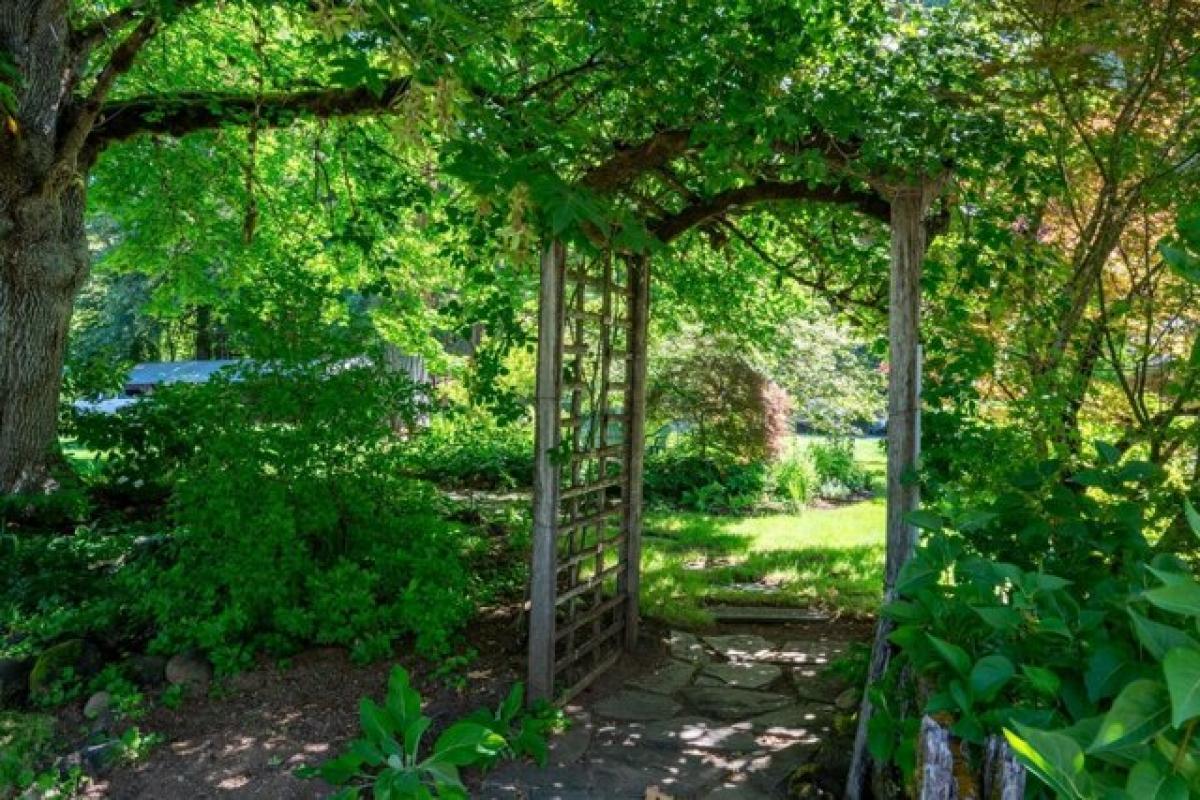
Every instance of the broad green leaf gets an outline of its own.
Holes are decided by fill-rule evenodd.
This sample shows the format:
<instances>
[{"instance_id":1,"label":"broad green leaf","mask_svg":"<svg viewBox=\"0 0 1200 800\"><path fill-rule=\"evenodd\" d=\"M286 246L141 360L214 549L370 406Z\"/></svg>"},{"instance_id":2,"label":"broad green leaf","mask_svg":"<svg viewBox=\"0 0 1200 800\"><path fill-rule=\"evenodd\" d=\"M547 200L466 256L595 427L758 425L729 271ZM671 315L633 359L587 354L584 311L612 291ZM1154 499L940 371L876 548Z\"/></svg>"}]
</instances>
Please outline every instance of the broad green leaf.
<instances>
[{"instance_id":1,"label":"broad green leaf","mask_svg":"<svg viewBox=\"0 0 1200 800\"><path fill-rule=\"evenodd\" d=\"M943 523L939 515L927 510L921 509L908 512L905 516L905 521L923 530L938 531L942 529Z\"/></svg>"},{"instance_id":2,"label":"broad green leaf","mask_svg":"<svg viewBox=\"0 0 1200 800\"><path fill-rule=\"evenodd\" d=\"M998 630L1013 630L1020 626L1021 616L1017 610L1007 606L976 606L972 608L989 626Z\"/></svg>"},{"instance_id":3,"label":"broad green leaf","mask_svg":"<svg viewBox=\"0 0 1200 800\"><path fill-rule=\"evenodd\" d=\"M393 736L392 721L391 716L369 698L363 698L360 704L360 722L367 741L376 747L386 755L403 752Z\"/></svg>"},{"instance_id":4,"label":"broad green leaf","mask_svg":"<svg viewBox=\"0 0 1200 800\"><path fill-rule=\"evenodd\" d=\"M1130 796L1139 800L1188 800L1188 791L1186 783L1177 775L1165 774L1150 760L1141 760L1129 772L1126 789Z\"/></svg>"},{"instance_id":5,"label":"broad green leaf","mask_svg":"<svg viewBox=\"0 0 1200 800\"><path fill-rule=\"evenodd\" d=\"M1189 616L1200 616L1200 584L1191 581L1170 584L1144 591L1143 595L1149 602L1166 611Z\"/></svg>"},{"instance_id":6,"label":"broad green leaf","mask_svg":"<svg viewBox=\"0 0 1200 800\"><path fill-rule=\"evenodd\" d=\"M507 723L512 721L521 710L524 700L524 685L518 682L514 684L507 696L499 708L498 717L501 721Z\"/></svg>"},{"instance_id":7,"label":"broad green leaf","mask_svg":"<svg viewBox=\"0 0 1200 800\"><path fill-rule=\"evenodd\" d=\"M959 646L927 633L927 638L945 661L962 677L968 677L972 665L970 657L966 651Z\"/></svg>"},{"instance_id":8,"label":"broad green leaf","mask_svg":"<svg viewBox=\"0 0 1200 800\"><path fill-rule=\"evenodd\" d=\"M1184 504L1185 516L1192 531L1200 539L1200 513L1190 501L1185 499Z\"/></svg>"},{"instance_id":9,"label":"broad green leaf","mask_svg":"<svg viewBox=\"0 0 1200 800\"><path fill-rule=\"evenodd\" d=\"M1098 455L1105 463L1111 466L1116 464L1120 461L1122 454L1120 450L1113 445L1103 441L1097 440L1094 445Z\"/></svg>"},{"instance_id":10,"label":"broad green leaf","mask_svg":"<svg viewBox=\"0 0 1200 800\"><path fill-rule=\"evenodd\" d=\"M320 777L329 783L335 785L345 784L359 773L359 769L363 763L363 759L356 753L350 752L321 764L315 771Z\"/></svg>"},{"instance_id":11,"label":"broad green leaf","mask_svg":"<svg viewBox=\"0 0 1200 800\"><path fill-rule=\"evenodd\" d=\"M868 749L872 757L879 763L886 763L891 760L896 741L896 731L894 721L891 715L876 713L869 719L867 741Z\"/></svg>"},{"instance_id":12,"label":"broad green leaf","mask_svg":"<svg viewBox=\"0 0 1200 800\"><path fill-rule=\"evenodd\" d=\"M971 690L976 697L985 700L990 700L995 697L1004 686L1015 675L1015 667L1009 659L1001 655L996 654L983 657L977 662L971 670L969 682Z\"/></svg>"},{"instance_id":13,"label":"broad green leaf","mask_svg":"<svg viewBox=\"0 0 1200 800\"><path fill-rule=\"evenodd\" d=\"M1084 676L1084 681L1089 700L1093 702L1115 695L1125 682L1133 664L1129 654L1122 649L1112 644L1103 644L1097 648L1088 659Z\"/></svg>"},{"instance_id":14,"label":"broad green leaf","mask_svg":"<svg viewBox=\"0 0 1200 800\"><path fill-rule=\"evenodd\" d=\"M1088 749L1089 754L1115 750L1146 742L1169 724L1171 703L1165 687L1160 682L1142 679L1128 684L1117 697L1104 718L1096 738Z\"/></svg>"},{"instance_id":15,"label":"broad green leaf","mask_svg":"<svg viewBox=\"0 0 1200 800\"><path fill-rule=\"evenodd\" d=\"M1048 696L1056 696L1061 685L1060 678L1052 671L1046 668L1023 664L1021 668L1022 672L1029 681L1036 692Z\"/></svg>"},{"instance_id":16,"label":"broad green leaf","mask_svg":"<svg viewBox=\"0 0 1200 800\"><path fill-rule=\"evenodd\" d=\"M404 754L410 763L415 761L419 753L422 738L432 722L430 718L423 716L417 716L403 731L404 749Z\"/></svg>"},{"instance_id":17,"label":"broad green leaf","mask_svg":"<svg viewBox=\"0 0 1200 800\"><path fill-rule=\"evenodd\" d=\"M1180 647L1170 651L1163 660L1163 669L1170 697L1172 724L1177 728L1187 721L1200 715L1200 650L1193 647Z\"/></svg>"},{"instance_id":18,"label":"broad green leaf","mask_svg":"<svg viewBox=\"0 0 1200 800\"><path fill-rule=\"evenodd\" d=\"M1071 800L1089 800L1093 797L1090 780L1084 770L1085 758L1082 749L1073 739L1060 733L1043 731L1014 723L1015 730L1004 729L1005 736L1016 755L1028 769L1061 797Z\"/></svg>"},{"instance_id":19,"label":"broad green leaf","mask_svg":"<svg viewBox=\"0 0 1200 800\"><path fill-rule=\"evenodd\" d=\"M466 766L479 761L481 757L494 755L505 745L504 739L483 725L471 722L459 722L446 729L435 743L432 759L457 766Z\"/></svg>"},{"instance_id":20,"label":"broad green leaf","mask_svg":"<svg viewBox=\"0 0 1200 800\"><path fill-rule=\"evenodd\" d=\"M1134 631L1139 641L1155 659L1161 660L1166 656L1167 652L1177 647L1200 647L1198 643L1184 630L1152 620L1129 608L1128 612L1132 620Z\"/></svg>"},{"instance_id":21,"label":"broad green leaf","mask_svg":"<svg viewBox=\"0 0 1200 800\"><path fill-rule=\"evenodd\" d=\"M421 707L421 701L419 693L411 686L409 675L404 668L397 666L390 672L386 702L386 707L394 720L396 729L402 731L407 730L420 715Z\"/></svg>"}]
</instances>

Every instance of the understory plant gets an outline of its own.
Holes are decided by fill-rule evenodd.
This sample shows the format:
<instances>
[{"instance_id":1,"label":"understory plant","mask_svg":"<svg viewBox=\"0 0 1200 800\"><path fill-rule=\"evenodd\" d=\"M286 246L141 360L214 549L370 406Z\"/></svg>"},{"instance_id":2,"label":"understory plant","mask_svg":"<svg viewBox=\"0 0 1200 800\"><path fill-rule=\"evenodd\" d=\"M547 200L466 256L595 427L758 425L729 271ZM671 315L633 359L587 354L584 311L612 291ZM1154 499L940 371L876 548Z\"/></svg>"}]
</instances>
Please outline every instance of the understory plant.
<instances>
[{"instance_id":1,"label":"understory plant","mask_svg":"<svg viewBox=\"0 0 1200 800\"><path fill-rule=\"evenodd\" d=\"M1158 552L1145 533L1149 498L1160 489L1158 471L1144 461L1123 461L1116 451L1101 445L1099 464L1064 475L1060 465L1043 464L1026 471L1013 491L949 521L922 511L910 519L926 530L925 543L900 574L898 598L883 611L897 625L890 638L899 651L883 681L869 690L878 712L871 721L869 740L874 758L894 761L910 777L916 767L915 740L921 715L932 715L948 724L969 758L979 758L986 738L1002 734L1039 782L1032 794L1084 800L1131 798L1185 798L1200 794L1200 751L1195 734L1200 710L1200 586L1188 564L1170 552ZM1200 518L1190 504L1186 511L1192 530L1200 538Z\"/></svg>"},{"instance_id":2,"label":"understory plant","mask_svg":"<svg viewBox=\"0 0 1200 800\"><path fill-rule=\"evenodd\" d=\"M428 797L455 800L469 796L460 771L471 767L486 772L504 758L530 757L544 765L547 755L546 734L562 720L556 712L525 713L523 686L517 683L495 711L483 708L448 726L428 747L425 738L433 721L421 713L421 699L405 670L397 665L391 672L385 702L381 707L368 697L360 702L361 736L350 743L349 751L316 767L300 771L304 777L319 777L342 789L333 797L343 800L362 797L367 790L375 800L421 800Z\"/></svg>"}]
</instances>

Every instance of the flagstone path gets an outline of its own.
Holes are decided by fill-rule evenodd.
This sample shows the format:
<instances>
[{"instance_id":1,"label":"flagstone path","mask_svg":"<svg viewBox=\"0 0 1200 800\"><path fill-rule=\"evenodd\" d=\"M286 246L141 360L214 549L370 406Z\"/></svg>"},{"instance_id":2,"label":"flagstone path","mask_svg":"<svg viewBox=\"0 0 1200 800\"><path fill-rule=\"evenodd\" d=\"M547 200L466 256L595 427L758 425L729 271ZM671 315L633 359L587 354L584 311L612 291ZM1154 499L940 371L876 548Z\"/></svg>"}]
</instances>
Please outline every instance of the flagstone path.
<instances>
[{"instance_id":1,"label":"flagstone path","mask_svg":"<svg viewBox=\"0 0 1200 800\"><path fill-rule=\"evenodd\" d=\"M552 742L550 762L543 769L531 764L509 764L488 776L479 796L497 800L576 800L605 798L615 800L760 800L784 796L790 776L813 759L821 742L829 736L839 705L852 708L856 700L821 673L830 660L843 652L850 641L831 636L832 626L787 625L739 631L733 626L723 626L717 634L700 636L676 630L665 635L664 656L654 668L567 709L573 725Z\"/></svg>"}]
</instances>

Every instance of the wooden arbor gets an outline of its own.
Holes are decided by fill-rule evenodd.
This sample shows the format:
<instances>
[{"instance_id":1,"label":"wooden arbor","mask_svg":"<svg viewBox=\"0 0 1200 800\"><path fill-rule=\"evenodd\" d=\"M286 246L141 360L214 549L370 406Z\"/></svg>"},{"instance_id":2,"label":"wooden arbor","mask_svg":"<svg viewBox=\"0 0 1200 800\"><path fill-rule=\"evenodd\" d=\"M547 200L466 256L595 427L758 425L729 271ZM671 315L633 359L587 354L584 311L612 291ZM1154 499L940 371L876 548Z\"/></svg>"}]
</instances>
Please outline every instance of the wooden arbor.
<instances>
[{"instance_id":1,"label":"wooden arbor","mask_svg":"<svg viewBox=\"0 0 1200 800\"><path fill-rule=\"evenodd\" d=\"M649 300L648 258L640 254L616 258L610 252L595 258L571 258L562 242L553 242L542 253L536 391L533 560L531 569L528 698L566 701L604 673L637 638L645 403L646 340Z\"/></svg>"},{"instance_id":2,"label":"wooden arbor","mask_svg":"<svg viewBox=\"0 0 1200 800\"><path fill-rule=\"evenodd\" d=\"M541 261L534 492L534 528L528 674L529 699L569 699L614 664L637 637L647 320L649 308L649 268L646 256L572 258L557 241L546 248ZM942 180L923 177L905 184L876 185L877 196L886 201L891 231L889 314L890 355L885 599L893 597L898 573L916 547L916 529L905 520L920 500L915 478L920 440L920 272L928 241L926 217ZM861 194L770 184L753 192L734 189L724 201L701 203L662 221L654 228L663 242L736 206L758 201L811 200L865 205ZM859 798L867 770L865 735L872 708L864 701L847 796ZM871 679L881 675L890 657L887 621L880 621L872 656Z\"/></svg>"}]
</instances>

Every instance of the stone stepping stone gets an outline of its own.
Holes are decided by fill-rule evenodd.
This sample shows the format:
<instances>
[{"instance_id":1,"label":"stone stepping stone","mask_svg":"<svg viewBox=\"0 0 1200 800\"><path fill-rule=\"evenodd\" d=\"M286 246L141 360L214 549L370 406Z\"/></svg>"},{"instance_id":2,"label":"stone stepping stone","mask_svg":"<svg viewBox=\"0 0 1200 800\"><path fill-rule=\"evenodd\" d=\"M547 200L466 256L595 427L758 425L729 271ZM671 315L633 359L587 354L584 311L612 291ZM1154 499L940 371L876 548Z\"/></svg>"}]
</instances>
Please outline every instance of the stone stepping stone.
<instances>
[{"instance_id":1,"label":"stone stepping stone","mask_svg":"<svg viewBox=\"0 0 1200 800\"><path fill-rule=\"evenodd\" d=\"M811 742L799 742L752 760L746 766L745 771L748 775L752 785L764 792L773 793L801 767L812 760L816 755L819 745Z\"/></svg>"},{"instance_id":2,"label":"stone stepping stone","mask_svg":"<svg viewBox=\"0 0 1200 800\"><path fill-rule=\"evenodd\" d=\"M648 789L655 786L661 794L680 799L701 796L720 784L726 771L706 754L699 752L672 751L648 747L626 746L595 749L588 755L588 771L594 798L644 800Z\"/></svg>"},{"instance_id":3,"label":"stone stepping stone","mask_svg":"<svg viewBox=\"0 0 1200 800\"><path fill-rule=\"evenodd\" d=\"M747 721L757 733L779 739L815 739L818 731L830 724L829 714L810 707L794 705L753 717Z\"/></svg>"},{"instance_id":4,"label":"stone stepping stone","mask_svg":"<svg viewBox=\"0 0 1200 800\"><path fill-rule=\"evenodd\" d=\"M744 753L756 750L757 744L752 727L747 723L725 724L701 717L691 716L646 724L639 732L642 742L649 746L665 748L692 748L734 753Z\"/></svg>"},{"instance_id":5,"label":"stone stepping stone","mask_svg":"<svg viewBox=\"0 0 1200 800\"><path fill-rule=\"evenodd\" d=\"M770 660L776 648L766 639L760 635L750 634L732 634L705 637L705 642L725 658L729 660Z\"/></svg>"},{"instance_id":6,"label":"stone stepping stone","mask_svg":"<svg viewBox=\"0 0 1200 800\"><path fill-rule=\"evenodd\" d=\"M629 680L626 685L631 688L658 694L669 695L676 693L690 683L699 666L697 663L678 661L672 659L654 672Z\"/></svg>"},{"instance_id":7,"label":"stone stepping stone","mask_svg":"<svg viewBox=\"0 0 1200 800\"><path fill-rule=\"evenodd\" d=\"M672 658L692 663L707 663L710 659L709 655L700 639L693 634L680 631L671 631L667 640Z\"/></svg>"},{"instance_id":8,"label":"stone stepping stone","mask_svg":"<svg viewBox=\"0 0 1200 800\"><path fill-rule=\"evenodd\" d=\"M707 610L717 622L728 623L748 623L793 624L820 622L828 622L830 618L829 614L813 609L785 607L759 606L722 606L709 606Z\"/></svg>"},{"instance_id":9,"label":"stone stepping stone","mask_svg":"<svg viewBox=\"0 0 1200 800\"><path fill-rule=\"evenodd\" d=\"M702 800L772 800L772 796L764 793L750 786L742 784L726 783L704 796Z\"/></svg>"},{"instance_id":10,"label":"stone stepping stone","mask_svg":"<svg viewBox=\"0 0 1200 800\"><path fill-rule=\"evenodd\" d=\"M783 671L780 667L773 664L750 662L729 662L708 665L704 670L704 676L714 678L727 685L750 689L757 689L765 687L781 677Z\"/></svg>"},{"instance_id":11,"label":"stone stepping stone","mask_svg":"<svg viewBox=\"0 0 1200 800\"><path fill-rule=\"evenodd\" d=\"M846 651L846 643L813 641L808 641L790 641L777 648L774 656L766 659L797 665L826 665Z\"/></svg>"},{"instance_id":12,"label":"stone stepping stone","mask_svg":"<svg viewBox=\"0 0 1200 800\"><path fill-rule=\"evenodd\" d=\"M683 695L691 706L703 713L727 720L745 719L782 708L794 702L793 698L780 694L733 687L693 687L684 691Z\"/></svg>"},{"instance_id":13,"label":"stone stepping stone","mask_svg":"<svg viewBox=\"0 0 1200 800\"><path fill-rule=\"evenodd\" d=\"M605 698L596 704L593 710L596 715L603 718L624 721L648 721L669 719L677 714L681 709L680 704L666 696L649 692L625 689Z\"/></svg>"}]
</instances>

